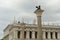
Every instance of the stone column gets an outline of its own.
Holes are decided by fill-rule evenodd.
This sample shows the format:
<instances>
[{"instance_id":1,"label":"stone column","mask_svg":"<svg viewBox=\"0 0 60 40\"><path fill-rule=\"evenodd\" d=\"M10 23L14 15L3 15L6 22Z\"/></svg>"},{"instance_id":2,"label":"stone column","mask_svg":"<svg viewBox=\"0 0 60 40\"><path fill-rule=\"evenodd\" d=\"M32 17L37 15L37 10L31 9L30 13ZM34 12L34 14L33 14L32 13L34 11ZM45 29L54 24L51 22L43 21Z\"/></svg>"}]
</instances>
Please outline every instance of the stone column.
<instances>
[{"instance_id":1,"label":"stone column","mask_svg":"<svg viewBox=\"0 0 60 40\"><path fill-rule=\"evenodd\" d=\"M51 39L51 36L49 31L48 34L48 39Z\"/></svg>"},{"instance_id":2,"label":"stone column","mask_svg":"<svg viewBox=\"0 0 60 40\"><path fill-rule=\"evenodd\" d=\"M55 37L55 32L53 32L53 39L57 39Z\"/></svg>"},{"instance_id":3,"label":"stone column","mask_svg":"<svg viewBox=\"0 0 60 40\"><path fill-rule=\"evenodd\" d=\"M29 39L29 31L27 31L26 38Z\"/></svg>"},{"instance_id":4,"label":"stone column","mask_svg":"<svg viewBox=\"0 0 60 40\"><path fill-rule=\"evenodd\" d=\"M24 29L22 29L21 36L22 34L22 39L20 40L25 40L24 37Z\"/></svg>"},{"instance_id":5,"label":"stone column","mask_svg":"<svg viewBox=\"0 0 60 40\"><path fill-rule=\"evenodd\" d=\"M32 38L35 39L35 33L36 32L32 31Z\"/></svg>"},{"instance_id":6,"label":"stone column","mask_svg":"<svg viewBox=\"0 0 60 40\"><path fill-rule=\"evenodd\" d=\"M17 40L18 36L17 38L17 32L18 31L14 30L14 40Z\"/></svg>"},{"instance_id":7,"label":"stone column","mask_svg":"<svg viewBox=\"0 0 60 40\"><path fill-rule=\"evenodd\" d=\"M13 31L11 32L9 32L9 40L13 40L14 38L14 34L13 36L14 32Z\"/></svg>"},{"instance_id":8,"label":"stone column","mask_svg":"<svg viewBox=\"0 0 60 40\"><path fill-rule=\"evenodd\" d=\"M44 30L43 33L43 39L46 39L45 32Z\"/></svg>"},{"instance_id":9,"label":"stone column","mask_svg":"<svg viewBox=\"0 0 60 40\"><path fill-rule=\"evenodd\" d=\"M37 16L37 20L38 28L38 37L37 35L38 39L39 40L43 40L42 35L42 22L41 24L42 20L41 22L41 17L43 10L39 7L41 6L37 7L36 6L37 10L34 12Z\"/></svg>"},{"instance_id":10,"label":"stone column","mask_svg":"<svg viewBox=\"0 0 60 40\"><path fill-rule=\"evenodd\" d=\"M60 32L57 32L58 39L60 40Z\"/></svg>"},{"instance_id":11,"label":"stone column","mask_svg":"<svg viewBox=\"0 0 60 40\"><path fill-rule=\"evenodd\" d=\"M15 35L16 33L14 30L14 38L17 36Z\"/></svg>"},{"instance_id":12,"label":"stone column","mask_svg":"<svg viewBox=\"0 0 60 40\"><path fill-rule=\"evenodd\" d=\"M25 40L24 36L25 24L27 24L23 22L21 23L22 31L21 29L22 34L21 32L22 37L21 40Z\"/></svg>"},{"instance_id":13,"label":"stone column","mask_svg":"<svg viewBox=\"0 0 60 40\"><path fill-rule=\"evenodd\" d=\"M17 37L17 32L19 31L16 31L16 39Z\"/></svg>"}]
</instances>

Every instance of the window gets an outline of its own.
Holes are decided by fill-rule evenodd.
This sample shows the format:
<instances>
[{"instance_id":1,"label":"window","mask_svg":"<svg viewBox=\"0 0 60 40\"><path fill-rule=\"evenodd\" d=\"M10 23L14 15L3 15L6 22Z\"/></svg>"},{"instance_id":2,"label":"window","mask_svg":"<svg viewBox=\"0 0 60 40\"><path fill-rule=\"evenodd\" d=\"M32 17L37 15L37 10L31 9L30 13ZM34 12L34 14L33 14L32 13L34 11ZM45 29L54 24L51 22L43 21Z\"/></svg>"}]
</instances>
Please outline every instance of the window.
<instances>
[{"instance_id":1,"label":"window","mask_svg":"<svg viewBox=\"0 0 60 40\"><path fill-rule=\"evenodd\" d=\"M20 38L20 31L18 31L18 35L17 33L18 38Z\"/></svg>"},{"instance_id":2,"label":"window","mask_svg":"<svg viewBox=\"0 0 60 40\"><path fill-rule=\"evenodd\" d=\"M53 38L53 33L51 32L50 31L51 39Z\"/></svg>"},{"instance_id":3,"label":"window","mask_svg":"<svg viewBox=\"0 0 60 40\"><path fill-rule=\"evenodd\" d=\"M45 33L46 39L48 39L48 32Z\"/></svg>"},{"instance_id":4,"label":"window","mask_svg":"<svg viewBox=\"0 0 60 40\"><path fill-rule=\"evenodd\" d=\"M30 30L30 34L29 35L31 39L32 37L32 32Z\"/></svg>"},{"instance_id":5,"label":"window","mask_svg":"<svg viewBox=\"0 0 60 40\"><path fill-rule=\"evenodd\" d=\"M35 32L35 38L37 38L37 32Z\"/></svg>"},{"instance_id":6,"label":"window","mask_svg":"<svg viewBox=\"0 0 60 40\"><path fill-rule=\"evenodd\" d=\"M55 37L57 40L57 32L55 32Z\"/></svg>"},{"instance_id":7,"label":"window","mask_svg":"<svg viewBox=\"0 0 60 40\"><path fill-rule=\"evenodd\" d=\"M24 31L24 38L26 38L26 31Z\"/></svg>"}]
</instances>

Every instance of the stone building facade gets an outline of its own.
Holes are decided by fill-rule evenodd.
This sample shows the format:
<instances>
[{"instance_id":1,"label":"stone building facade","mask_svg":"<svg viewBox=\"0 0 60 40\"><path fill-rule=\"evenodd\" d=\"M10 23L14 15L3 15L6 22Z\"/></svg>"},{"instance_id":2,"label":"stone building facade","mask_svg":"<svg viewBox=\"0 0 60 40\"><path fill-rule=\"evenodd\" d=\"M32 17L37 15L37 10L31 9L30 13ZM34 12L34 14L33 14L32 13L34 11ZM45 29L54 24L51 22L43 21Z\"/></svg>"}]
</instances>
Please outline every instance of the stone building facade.
<instances>
[{"instance_id":1,"label":"stone building facade","mask_svg":"<svg viewBox=\"0 0 60 40\"><path fill-rule=\"evenodd\" d=\"M9 24L4 30L4 35L3 40L22 40L23 38L22 37L24 37L24 40L37 40L37 33L38 35L37 28L38 28L36 24L32 24L20 23L16 23L12 24ZM43 36L43 40L60 40L60 27L59 26L49 25L42 25ZM24 33L24 35L22 36L23 32L22 34L22 30ZM24 29L23 30L23 28L24 28Z\"/></svg>"}]
</instances>

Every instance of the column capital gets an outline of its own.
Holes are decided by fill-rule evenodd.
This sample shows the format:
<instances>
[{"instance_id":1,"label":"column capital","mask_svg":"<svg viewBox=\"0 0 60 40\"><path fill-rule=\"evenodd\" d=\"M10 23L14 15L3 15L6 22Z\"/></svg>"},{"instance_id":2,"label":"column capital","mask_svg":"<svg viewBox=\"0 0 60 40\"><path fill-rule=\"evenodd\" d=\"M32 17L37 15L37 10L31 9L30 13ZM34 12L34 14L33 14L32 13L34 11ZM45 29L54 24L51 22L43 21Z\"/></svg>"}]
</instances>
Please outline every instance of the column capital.
<instances>
[{"instance_id":1,"label":"column capital","mask_svg":"<svg viewBox=\"0 0 60 40\"><path fill-rule=\"evenodd\" d=\"M35 7L37 8L34 13L38 16L41 16L43 11L45 11L41 9L39 5L39 7Z\"/></svg>"}]
</instances>

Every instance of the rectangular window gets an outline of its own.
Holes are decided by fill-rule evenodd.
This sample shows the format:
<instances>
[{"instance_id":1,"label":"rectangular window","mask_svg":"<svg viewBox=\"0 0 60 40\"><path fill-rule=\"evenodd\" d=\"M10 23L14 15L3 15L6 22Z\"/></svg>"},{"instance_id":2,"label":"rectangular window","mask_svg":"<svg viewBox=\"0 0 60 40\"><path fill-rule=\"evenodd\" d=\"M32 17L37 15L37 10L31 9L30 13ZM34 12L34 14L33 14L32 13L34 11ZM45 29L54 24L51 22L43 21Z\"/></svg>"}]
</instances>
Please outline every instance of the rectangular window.
<instances>
[{"instance_id":1,"label":"rectangular window","mask_svg":"<svg viewBox=\"0 0 60 40\"><path fill-rule=\"evenodd\" d=\"M35 38L37 38L37 32L35 32Z\"/></svg>"},{"instance_id":2,"label":"rectangular window","mask_svg":"<svg viewBox=\"0 0 60 40\"><path fill-rule=\"evenodd\" d=\"M29 35L31 39L32 37L32 32L30 30L30 34Z\"/></svg>"},{"instance_id":3,"label":"rectangular window","mask_svg":"<svg viewBox=\"0 0 60 40\"><path fill-rule=\"evenodd\" d=\"M57 40L57 32L55 32L55 37Z\"/></svg>"},{"instance_id":4,"label":"rectangular window","mask_svg":"<svg viewBox=\"0 0 60 40\"><path fill-rule=\"evenodd\" d=\"M24 31L24 38L26 38L26 31Z\"/></svg>"},{"instance_id":5,"label":"rectangular window","mask_svg":"<svg viewBox=\"0 0 60 40\"><path fill-rule=\"evenodd\" d=\"M48 39L48 32L45 32L46 39Z\"/></svg>"},{"instance_id":6,"label":"rectangular window","mask_svg":"<svg viewBox=\"0 0 60 40\"><path fill-rule=\"evenodd\" d=\"M51 38L52 40L53 36L53 32L50 32Z\"/></svg>"},{"instance_id":7,"label":"rectangular window","mask_svg":"<svg viewBox=\"0 0 60 40\"><path fill-rule=\"evenodd\" d=\"M20 31L18 31L18 35L17 33L18 38L20 38Z\"/></svg>"}]
</instances>

